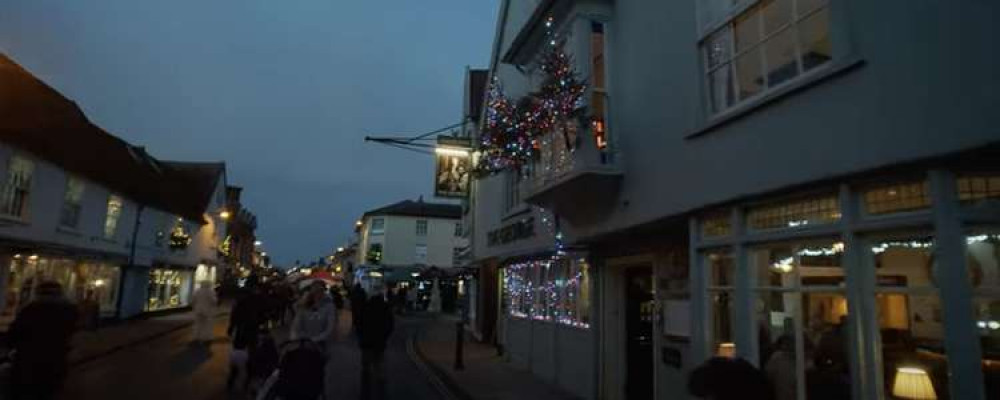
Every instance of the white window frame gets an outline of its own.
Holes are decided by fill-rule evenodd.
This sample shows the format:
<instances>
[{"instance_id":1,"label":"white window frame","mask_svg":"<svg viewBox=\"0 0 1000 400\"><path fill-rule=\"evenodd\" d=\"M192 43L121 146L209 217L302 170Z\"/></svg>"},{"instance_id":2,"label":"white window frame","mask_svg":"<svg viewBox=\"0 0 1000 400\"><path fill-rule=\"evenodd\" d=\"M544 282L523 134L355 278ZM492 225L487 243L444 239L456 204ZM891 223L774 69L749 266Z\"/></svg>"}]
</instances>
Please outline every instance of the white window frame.
<instances>
[{"instance_id":1,"label":"white window frame","mask_svg":"<svg viewBox=\"0 0 1000 400\"><path fill-rule=\"evenodd\" d=\"M372 236L384 235L385 231L385 219L380 217L378 218L371 218L371 224L369 230L369 235Z\"/></svg>"},{"instance_id":2,"label":"white window frame","mask_svg":"<svg viewBox=\"0 0 1000 400\"><path fill-rule=\"evenodd\" d=\"M823 4L805 12L800 15L798 11L799 2L805 0L787 0L792 2L791 19L788 23L775 29L772 33L765 34L763 16L758 17L758 29L759 41L738 53L736 47L735 21L749 11L762 4L765 0L747 0L733 4L728 12L719 13L723 16L711 21L699 21L699 39L697 44L701 68L701 78L705 94L704 103L708 117L713 118L729 114L742 106L766 97L770 93L776 92L830 66L835 58L835 54L831 54L831 59L808 70L804 68L802 60L802 49L798 28L802 22L824 10L830 15L831 0L825 0ZM756 51L762 51L766 42L788 30L792 31L795 53L796 75L775 85L769 84L767 57L765 53L760 56L760 71L763 80L760 91L741 99L738 75L735 65L742 55ZM729 68L729 88L732 94L730 102L715 110L714 92L711 80L711 74L724 68ZM720 32L726 32L728 48L725 52L729 55L721 60L717 66L710 67L709 56L707 49L708 40ZM828 19L828 30L829 40L833 41L832 28L832 21ZM698 4L704 4L707 0L700 0ZM762 9L753 12L763 13Z\"/></svg>"},{"instance_id":3,"label":"white window frame","mask_svg":"<svg viewBox=\"0 0 1000 400\"><path fill-rule=\"evenodd\" d=\"M420 237L424 237L428 236L429 229L429 225L428 220L422 219L420 220L416 220L415 227L415 232L416 236Z\"/></svg>"},{"instance_id":4,"label":"white window frame","mask_svg":"<svg viewBox=\"0 0 1000 400\"><path fill-rule=\"evenodd\" d=\"M71 175L67 175L63 203L60 211L59 226L65 228L77 229L81 218L83 202L83 198L86 192L86 182L81 178ZM79 186L79 193L75 194L80 198L73 198L74 193L71 190L74 183ZM72 209L75 214L70 223L67 213Z\"/></svg>"},{"instance_id":5,"label":"white window frame","mask_svg":"<svg viewBox=\"0 0 1000 400\"><path fill-rule=\"evenodd\" d=\"M428 246L425 244L415 244L415 250L414 259L416 264L426 264L428 259Z\"/></svg>"},{"instance_id":6,"label":"white window frame","mask_svg":"<svg viewBox=\"0 0 1000 400\"><path fill-rule=\"evenodd\" d=\"M21 220L27 220L30 213L30 203L36 163L29 157L16 153L8 159L7 168L6 179L0 193L0 214L6 217ZM15 175L14 168L17 163L24 164L25 170L19 175Z\"/></svg>"},{"instance_id":7,"label":"white window frame","mask_svg":"<svg viewBox=\"0 0 1000 400\"><path fill-rule=\"evenodd\" d=\"M124 198L116 194L112 194L108 196L106 213L103 230L103 238L110 240L114 240L118 232L119 224L124 207Z\"/></svg>"}]
</instances>

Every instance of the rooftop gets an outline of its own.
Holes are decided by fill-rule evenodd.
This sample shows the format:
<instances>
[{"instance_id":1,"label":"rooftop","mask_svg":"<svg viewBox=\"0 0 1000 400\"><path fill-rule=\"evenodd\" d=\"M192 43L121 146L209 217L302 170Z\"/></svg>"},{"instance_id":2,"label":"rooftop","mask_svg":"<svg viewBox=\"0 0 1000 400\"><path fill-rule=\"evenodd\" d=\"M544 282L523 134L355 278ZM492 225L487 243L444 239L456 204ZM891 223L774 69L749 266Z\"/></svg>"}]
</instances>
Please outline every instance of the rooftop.
<instances>
[{"instance_id":1,"label":"rooftop","mask_svg":"<svg viewBox=\"0 0 1000 400\"><path fill-rule=\"evenodd\" d=\"M453 204L424 202L422 198L416 201L410 200L406 200L383 207L368 211L364 215L365 217L374 216L403 216L454 219L460 219L462 215L462 209L460 205Z\"/></svg>"}]
</instances>

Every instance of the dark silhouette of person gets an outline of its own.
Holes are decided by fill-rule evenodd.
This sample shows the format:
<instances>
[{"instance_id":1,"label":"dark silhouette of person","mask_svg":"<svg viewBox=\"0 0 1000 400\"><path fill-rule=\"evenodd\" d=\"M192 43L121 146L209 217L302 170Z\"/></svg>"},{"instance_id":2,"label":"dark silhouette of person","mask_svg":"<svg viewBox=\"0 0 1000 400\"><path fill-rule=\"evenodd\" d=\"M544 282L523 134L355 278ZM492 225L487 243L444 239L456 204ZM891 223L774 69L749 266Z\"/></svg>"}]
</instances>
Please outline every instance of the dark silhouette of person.
<instances>
[{"instance_id":1,"label":"dark silhouette of person","mask_svg":"<svg viewBox=\"0 0 1000 400\"><path fill-rule=\"evenodd\" d=\"M352 288L350 294L350 298L352 317L352 326L356 334L360 335L360 323L361 315L367 296L360 283L356 283Z\"/></svg>"},{"instance_id":2,"label":"dark silhouette of person","mask_svg":"<svg viewBox=\"0 0 1000 400\"><path fill-rule=\"evenodd\" d=\"M363 400L373 399L380 400L384 398L385 388L384 354L386 347L387 341L394 327L394 319L391 307L387 302L384 295L380 290L364 303L360 321L360 344L362 355L361 393Z\"/></svg>"},{"instance_id":3,"label":"dark silhouette of person","mask_svg":"<svg viewBox=\"0 0 1000 400\"><path fill-rule=\"evenodd\" d=\"M13 399L18 400L26 399L39 400L53 399L61 388L67 371L67 356L70 350L72 337L78 322L78 309L64 297L62 286L56 282L42 282L36 289L35 299L19 312L9 330L9 343L14 354L11 378Z\"/></svg>"},{"instance_id":4,"label":"dark silhouette of person","mask_svg":"<svg viewBox=\"0 0 1000 400\"><path fill-rule=\"evenodd\" d=\"M259 286L253 286L239 298L232 308L227 333L232 339L232 350L244 352L246 356L237 357L233 359L227 386L231 389L241 371L247 371L247 359L253 355L258 343L258 335L260 331L260 326L266 321L267 305L261 295ZM244 388L249 384L249 375L245 374Z\"/></svg>"},{"instance_id":5,"label":"dark silhouette of person","mask_svg":"<svg viewBox=\"0 0 1000 400\"><path fill-rule=\"evenodd\" d=\"M688 382L688 390L692 395L702 399L721 400L743 400L747 399L760 400L775 400L773 389L764 373L745 360L736 358L715 357L709 360L691 372Z\"/></svg>"}]
</instances>

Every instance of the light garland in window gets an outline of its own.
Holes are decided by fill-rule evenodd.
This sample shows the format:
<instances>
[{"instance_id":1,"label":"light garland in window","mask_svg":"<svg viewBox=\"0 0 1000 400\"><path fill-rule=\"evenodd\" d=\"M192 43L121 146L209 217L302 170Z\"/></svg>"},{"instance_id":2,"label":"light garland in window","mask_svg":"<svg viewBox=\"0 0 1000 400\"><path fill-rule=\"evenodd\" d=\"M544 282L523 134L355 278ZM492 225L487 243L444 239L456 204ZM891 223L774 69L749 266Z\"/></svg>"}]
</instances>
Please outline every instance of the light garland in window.
<instances>
[{"instance_id":1,"label":"light garland in window","mask_svg":"<svg viewBox=\"0 0 1000 400\"><path fill-rule=\"evenodd\" d=\"M541 259L511 264L506 267L507 271L504 281L504 289L507 295L507 305L509 316L539 321L552 321L565 325L581 328L589 328L589 324L580 313L578 309L579 296L578 292L584 283L584 259L572 260L568 258L559 259ZM574 271L573 277L566 278L558 276L557 271Z\"/></svg>"}]
</instances>

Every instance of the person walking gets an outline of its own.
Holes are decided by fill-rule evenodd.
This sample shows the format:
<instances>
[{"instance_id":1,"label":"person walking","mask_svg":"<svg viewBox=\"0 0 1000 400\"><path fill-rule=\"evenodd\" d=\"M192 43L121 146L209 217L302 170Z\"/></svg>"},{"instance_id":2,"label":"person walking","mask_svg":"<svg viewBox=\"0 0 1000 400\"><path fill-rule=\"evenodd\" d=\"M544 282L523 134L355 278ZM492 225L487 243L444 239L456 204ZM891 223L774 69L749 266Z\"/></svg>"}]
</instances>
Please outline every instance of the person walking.
<instances>
[{"instance_id":1,"label":"person walking","mask_svg":"<svg viewBox=\"0 0 1000 400\"><path fill-rule=\"evenodd\" d=\"M202 281L197 289L192 296L192 307L194 315L193 332L194 342L201 343L206 345L210 343L214 335L213 331L214 319L218 304L218 300L210 281Z\"/></svg>"},{"instance_id":2,"label":"person walking","mask_svg":"<svg viewBox=\"0 0 1000 400\"><path fill-rule=\"evenodd\" d=\"M379 290L375 290L376 294L365 302L361 313L359 334L362 357L361 362L362 371L361 378L361 392L362 400L367 400L371 399L380 400L385 398L385 385L386 381L384 367L384 357L387 341L394 327L394 319L391 307L385 298L385 294Z\"/></svg>"},{"instance_id":3,"label":"person walking","mask_svg":"<svg viewBox=\"0 0 1000 400\"><path fill-rule=\"evenodd\" d=\"M67 370L67 356L70 350L72 337L78 322L78 310L64 296L62 286L55 282L43 282L38 285L35 299L18 313L8 332L10 348L14 352L11 379L13 400L47 400L55 398L64 380Z\"/></svg>"},{"instance_id":4,"label":"person walking","mask_svg":"<svg viewBox=\"0 0 1000 400\"><path fill-rule=\"evenodd\" d=\"M359 283L355 283L350 293L350 298L352 317L352 327L356 334L360 335L360 319L367 296L363 288Z\"/></svg>"},{"instance_id":5,"label":"person walking","mask_svg":"<svg viewBox=\"0 0 1000 400\"><path fill-rule=\"evenodd\" d=\"M312 284L299 303L291 329L291 340L308 339L318 344L320 348L325 350L327 342L331 337L334 330L334 324L335 314L332 302L326 295L325 285L318 281Z\"/></svg>"},{"instance_id":6,"label":"person walking","mask_svg":"<svg viewBox=\"0 0 1000 400\"><path fill-rule=\"evenodd\" d=\"M227 329L227 334L232 340L232 347L230 355L230 372L226 387L231 389L240 377L244 378L244 389L248 386L250 378L248 368L248 360L254 354L257 344L260 327L266 320L266 307L258 286L248 288L249 293L245 293L238 298L231 311L229 325Z\"/></svg>"}]
</instances>

